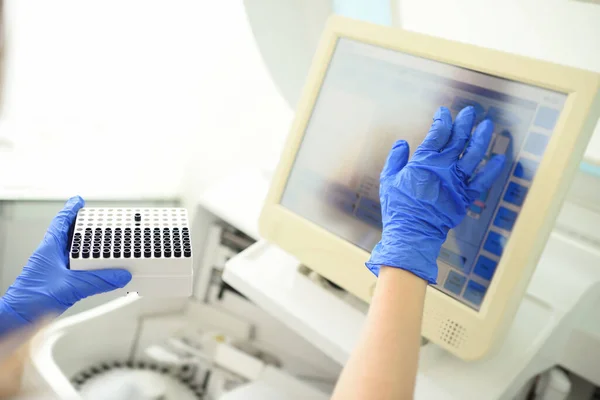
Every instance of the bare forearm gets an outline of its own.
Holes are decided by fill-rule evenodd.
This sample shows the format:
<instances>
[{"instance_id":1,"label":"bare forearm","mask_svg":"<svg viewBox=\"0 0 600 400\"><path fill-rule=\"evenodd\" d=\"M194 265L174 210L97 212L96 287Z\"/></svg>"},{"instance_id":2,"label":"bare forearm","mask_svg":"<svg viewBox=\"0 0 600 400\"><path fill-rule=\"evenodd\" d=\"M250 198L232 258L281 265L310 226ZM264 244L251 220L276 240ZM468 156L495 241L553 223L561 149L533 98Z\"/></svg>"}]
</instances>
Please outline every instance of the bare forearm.
<instances>
[{"instance_id":1,"label":"bare forearm","mask_svg":"<svg viewBox=\"0 0 600 400\"><path fill-rule=\"evenodd\" d=\"M26 353L26 347L23 346L5 359L0 360L0 398L2 399L17 395L20 391Z\"/></svg>"},{"instance_id":2,"label":"bare forearm","mask_svg":"<svg viewBox=\"0 0 600 400\"><path fill-rule=\"evenodd\" d=\"M377 285L360 341L343 371L333 396L333 400L370 399L380 400L395 399L411 399L413 395L417 368L420 343L420 332L426 285L425 281L406 271L394 268L384 267L380 272Z\"/></svg>"}]
</instances>

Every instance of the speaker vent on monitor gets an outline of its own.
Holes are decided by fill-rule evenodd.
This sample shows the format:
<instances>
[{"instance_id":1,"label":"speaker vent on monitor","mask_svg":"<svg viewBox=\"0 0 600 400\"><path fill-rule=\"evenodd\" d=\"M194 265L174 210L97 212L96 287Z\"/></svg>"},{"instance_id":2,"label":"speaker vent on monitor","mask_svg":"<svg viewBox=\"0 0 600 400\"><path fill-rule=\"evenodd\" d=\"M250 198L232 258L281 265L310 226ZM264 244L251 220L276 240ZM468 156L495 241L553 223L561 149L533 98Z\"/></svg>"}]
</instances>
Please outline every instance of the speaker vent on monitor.
<instances>
[{"instance_id":1,"label":"speaker vent on monitor","mask_svg":"<svg viewBox=\"0 0 600 400\"><path fill-rule=\"evenodd\" d=\"M446 343L451 346L455 348L460 348L466 341L468 337L465 328L460 324L450 319L446 319L441 321L439 328L439 338Z\"/></svg>"}]
</instances>

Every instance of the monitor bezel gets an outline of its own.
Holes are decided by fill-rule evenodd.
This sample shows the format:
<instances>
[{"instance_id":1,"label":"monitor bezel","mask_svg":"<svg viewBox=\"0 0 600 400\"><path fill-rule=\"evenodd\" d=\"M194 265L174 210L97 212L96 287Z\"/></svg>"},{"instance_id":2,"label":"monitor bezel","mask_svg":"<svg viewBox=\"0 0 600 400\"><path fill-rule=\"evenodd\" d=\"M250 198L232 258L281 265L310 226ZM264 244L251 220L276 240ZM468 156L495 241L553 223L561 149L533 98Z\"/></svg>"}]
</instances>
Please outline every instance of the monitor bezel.
<instances>
[{"instance_id":1,"label":"monitor bezel","mask_svg":"<svg viewBox=\"0 0 600 400\"><path fill-rule=\"evenodd\" d=\"M334 16L329 19L309 72L290 132L285 145L259 220L259 228L262 236L293 255L310 268L362 299L368 302L373 294L376 278L364 265L369 256L368 252L338 237L316 224L303 218L281 205L280 201L338 40L347 38L420 57L567 94L565 103L520 213L479 311L431 286L427 288L422 330L423 336L463 359L470 360L481 358L499 343L506 333L515 314L551 231L555 220L600 114L600 74L457 42L340 17Z\"/></svg>"}]
</instances>

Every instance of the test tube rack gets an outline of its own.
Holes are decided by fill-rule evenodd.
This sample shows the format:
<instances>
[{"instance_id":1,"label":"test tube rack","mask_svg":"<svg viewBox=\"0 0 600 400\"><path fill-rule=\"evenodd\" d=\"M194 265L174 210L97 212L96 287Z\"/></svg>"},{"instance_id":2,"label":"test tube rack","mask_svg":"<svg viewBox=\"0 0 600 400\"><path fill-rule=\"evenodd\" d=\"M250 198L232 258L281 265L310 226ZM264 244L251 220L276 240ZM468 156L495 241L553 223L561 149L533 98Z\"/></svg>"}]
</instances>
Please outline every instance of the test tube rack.
<instances>
[{"instance_id":1,"label":"test tube rack","mask_svg":"<svg viewBox=\"0 0 600 400\"><path fill-rule=\"evenodd\" d=\"M79 210L75 223L69 250L70 256L70 269L75 270L94 270L112 268L122 268L131 272L132 280L123 290L127 292L136 292L143 296L167 297L191 295L193 282L193 256L187 210L180 208L85 208Z\"/></svg>"}]
</instances>

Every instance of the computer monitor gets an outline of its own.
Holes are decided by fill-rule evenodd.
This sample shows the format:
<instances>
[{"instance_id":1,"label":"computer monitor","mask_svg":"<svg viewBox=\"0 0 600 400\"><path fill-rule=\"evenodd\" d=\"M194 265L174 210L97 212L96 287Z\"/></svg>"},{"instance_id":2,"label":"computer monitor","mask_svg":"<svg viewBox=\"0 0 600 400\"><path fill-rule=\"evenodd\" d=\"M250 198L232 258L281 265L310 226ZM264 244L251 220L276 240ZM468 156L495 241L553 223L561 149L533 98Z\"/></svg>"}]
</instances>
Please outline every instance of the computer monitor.
<instances>
[{"instance_id":1,"label":"computer monitor","mask_svg":"<svg viewBox=\"0 0 600 400\"><path fill-rule=\"evenodd\" d=\"M380 239L382 226L378 193L379 175L392 144L399 139L407 139L413 152L428 132L434 113L439 106L447 106L454 115L467 104L475 107L479 120L489 117L495 124L494 136L483 163L494 154L506 154L507 160L504 170L491 189L472 204L464 221L450 232L438 258L438 283L427 288L422 335L464 359L479 359L502 340L512 320L542 251L568 187L600 114L600 75L589 72L460 43L332 16L316 54L292 128L277 169L260 220L260 231L265 238L293 255L309 268L366 301L371 298L376 279L364 265L372 248Z\"/></svg>"}]
</instances>

